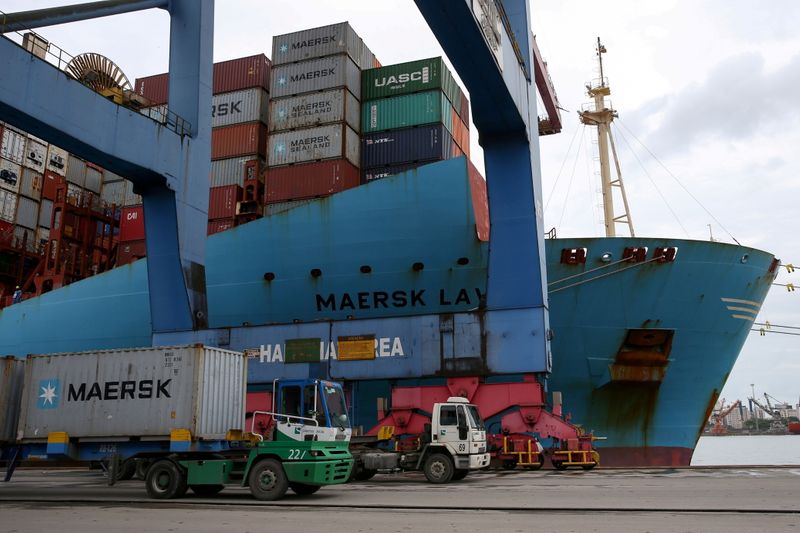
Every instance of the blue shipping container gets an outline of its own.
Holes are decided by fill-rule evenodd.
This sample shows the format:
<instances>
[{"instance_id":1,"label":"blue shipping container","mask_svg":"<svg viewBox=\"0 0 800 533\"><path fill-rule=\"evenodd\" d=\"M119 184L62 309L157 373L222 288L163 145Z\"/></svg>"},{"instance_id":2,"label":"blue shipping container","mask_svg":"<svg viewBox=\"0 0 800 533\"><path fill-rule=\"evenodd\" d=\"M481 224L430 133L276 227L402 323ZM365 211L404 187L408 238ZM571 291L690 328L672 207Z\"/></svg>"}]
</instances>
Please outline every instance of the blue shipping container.
<instances>
[{"instance_id":1,"label":"blue shipping container","mask_svg":"<svg viewBox=\"0 0 800 533\"><path fill-rule=\"evenodd\" d=\"M385 167L380 167L362 171L361 178L362 184L391 176L415 169L421 166L434 161L425 161L421 162L409 163Z\"/></svg>"},{"instance_id":2,"label":"blue shipping container","mask_svg":"<svg viewBox=\"0 0 800 533\"><path fill-rule=\"evenodd\" d=\"M376 133L363 136L362 141L361 164L362 169L369 169L425 161L443 160L452 157L454 150L454 141L452 136L442 123L405 129Z\"/></svg>"}]
</instances>

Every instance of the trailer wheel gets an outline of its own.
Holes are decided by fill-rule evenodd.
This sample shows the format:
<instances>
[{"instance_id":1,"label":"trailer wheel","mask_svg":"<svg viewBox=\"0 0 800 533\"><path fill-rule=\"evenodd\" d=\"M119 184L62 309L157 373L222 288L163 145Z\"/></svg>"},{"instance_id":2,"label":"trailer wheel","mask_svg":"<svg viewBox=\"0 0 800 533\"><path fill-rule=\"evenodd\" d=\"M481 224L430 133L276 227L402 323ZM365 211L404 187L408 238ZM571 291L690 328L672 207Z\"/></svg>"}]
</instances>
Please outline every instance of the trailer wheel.
<instances>
[{"instance_id":1,"label":"trailer wheel","mask_svg":"<svg viewBox=\"0 0 800 533\"><path fill-rule=\"evenodd\" d=\"M276 500L282 498L285 494L288 488L288 481L283 468L280 462L274 459L266 459L257 463L252 469L249 476L249 485L251 493L256 499L267 501Z\"/></svg>"},{"instance_id":2,"label":"trailer wheel","mask_svg":"<svg viewBox=\"0 0 800 533\"><path fill-rule=\"evenodd\" d=\"M553 459L551 457L551 462L554 468L561 471L566 470L568 467L563 460L559 460Z\"/></svg>"},{"instance_id":3,"label":"trailer wheel","mask_svg":"<svg viewBox=\"0 0 800 533\"><path fill-rule=\"evenodd\" d=\"M131 480L134 476L136 472L136 460L131 458L124 461L120 464L117 472L116 473L116 480Z\"/></svg>"},{"instance_id":4,"label":"trailer wheel","mask_svg":"<svg viewBox=\"0 0 800 533\"><path fill-rule=\"evenodd\" d=\"M148 471L152 463L149 459L138 458L140 459L135 459L135 478L141 480L145 480L147 476Z\"/></svg>"},{"instance_id":5,"label":"trailer wheel","mask_svg":"<svg viewBox=\"0 0 800 533\"><path fill-rule=\"evenodd\" d=\"M545 460L543 455L539 453L539 458L537 463L534 463L526 466L527 469L533 471L541 469L543 467Z\"/></svg>"},{"instance_id":6,"label":"trailer wheel","mask_svg":"<svg viewBox=\"0 0 800 533\"><path fill-rule=\"evenodd\" d=\"M186 477L176 463L169 460L159 460L150 467L147 474L145 482L147 493L150 498L157 499L170 499L182 497L186 492L188 487Z\"/></svg>"},{"instance_id":7,"label":"trailer wheel","mask_svg":"<svg viewBox=\"0 0 800 533\"><path fill-rule=\"evenodd\" d=\"M359 468L357 472L355 473L354 478L355 481L366 481L372 478L377 474L377 470Z\"/></svg>"},{"instance_id":8,"label":"trailer wheel","mask_svg":"<svg viewBox=\"0 0 800 533\"><path fill-rule=\"evenodd\" d=\"M293 492L300 496L305 496L313 494L319 490L322 487L318 485L313 485L302 483L296 483L290 482L289 486Z\"/></svg>"},{"instance_id":9,"label":"trailer wheel","mask_svg":"<svg viewBox=\"0 0 800 533\"><path fill-rule=\"evenodd\" d=\"M429 456L424 465L423 469L425 476L429 482L439 484L448 483L453 478L454 470L453 460L446 454L436 453Z\"/></svg>"},{"instance_id":10,"label":"trailer wheel","mask_svg":"<svg viewBox=\"0 0 800 533\"><path fill-rule=\"evenodd\" d=\"M199 496L210 496L214 495L218 493L224 489L224 485L218 484L220 485L190 485L189 487L194 493Z\"/></svg>"},{"instance_id":11,"label":"trailer wheel","mask_svg":"<svg viewBox=\"0 0 800 533\"><path fill-rule=\"evenodd\" d=\"M452 479L454 481L458 481L463 479L466 478L469 473L469 469L456 469L453 474Z\"/></svg>"}]
</instances>

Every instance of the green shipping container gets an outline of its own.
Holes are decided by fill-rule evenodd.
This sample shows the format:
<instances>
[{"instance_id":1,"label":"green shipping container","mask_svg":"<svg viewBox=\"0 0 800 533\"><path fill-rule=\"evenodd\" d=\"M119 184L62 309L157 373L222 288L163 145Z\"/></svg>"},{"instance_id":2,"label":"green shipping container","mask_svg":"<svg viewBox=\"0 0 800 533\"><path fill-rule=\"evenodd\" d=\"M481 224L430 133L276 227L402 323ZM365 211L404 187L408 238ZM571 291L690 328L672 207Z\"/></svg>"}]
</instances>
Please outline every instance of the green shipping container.
<instances>
[{"instance_id":1,"label":"green shipping container","mask_svg":"<svg viewBox=\"0 0 800 533\"><path fill-rule=\"evenodd\" d=\"M433 58L370 69L362 70L362 90L361 97L363 101L430 90L442 90L458 113L460 112L462 92L449 70L445 65L441 57Z\"/></svg>"},{"instance_id":2,"label":"green shipping container","mask_svg":"<svg viewBox=\"0 0 800 533\"><path fill-rule=\"evenodd\" d=\"M362 104L362 134L410 127L435 123L443 123L449 132L453 135L453 122L455 113L452 106L442 91L436 90L399 96L366 102Z\"/></svg>"}]
</instances>

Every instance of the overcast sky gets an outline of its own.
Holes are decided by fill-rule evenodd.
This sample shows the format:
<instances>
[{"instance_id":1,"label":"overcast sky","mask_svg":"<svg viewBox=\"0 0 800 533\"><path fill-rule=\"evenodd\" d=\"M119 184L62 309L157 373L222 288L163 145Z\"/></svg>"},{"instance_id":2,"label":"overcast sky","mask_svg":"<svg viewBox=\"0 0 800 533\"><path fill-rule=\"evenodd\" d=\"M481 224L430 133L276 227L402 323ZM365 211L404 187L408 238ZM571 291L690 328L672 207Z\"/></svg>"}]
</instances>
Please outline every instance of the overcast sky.
<instances>
[{"instance_id":1,"label":"overcast sky","mask_svg":"<svg viewBox=\"0 0 800 533\"><path fill-rule=\"evenodd\" d=\"M647 2L614 0L600 4L589 0L533 1L533 26L563 108L564 132L541 140L546 228L556 227L559 236L599 236L603 232L597 180L592 162L592 132L581 127L575 113L586 100L584 84L596 77L595 40L599 35L609 52L604 56L605 74L612 86L612 101L620 116L617 143L637 235L701 239L738 240L744 245L771 251L786 263L800 263L797 204L800 200L800 105L796 92L800 84L800 2L785 0L762 2L736 0ZM411 0L303 0L220 0L216 1L214 59L218 61L260 53L271 55L271 37L278 34L348 20L385 65L442 54L440 47ZM39 30L47 38L71 54L99 52L114 60L132 80L168 70L168 15L155 10ZM730 400L748 396L753 382L759 395L765 392L796 405L800 391L800 336L752 333L722 394ZM757 321L800 327L800 293L774 286ZM0 1L0 10L7 13L69 3L33 0ZM782 268L778 283L800 282L800 271L792 275ZM650 154L648 150L701 202L701 208Z\"/></svg>"}]
</instances>

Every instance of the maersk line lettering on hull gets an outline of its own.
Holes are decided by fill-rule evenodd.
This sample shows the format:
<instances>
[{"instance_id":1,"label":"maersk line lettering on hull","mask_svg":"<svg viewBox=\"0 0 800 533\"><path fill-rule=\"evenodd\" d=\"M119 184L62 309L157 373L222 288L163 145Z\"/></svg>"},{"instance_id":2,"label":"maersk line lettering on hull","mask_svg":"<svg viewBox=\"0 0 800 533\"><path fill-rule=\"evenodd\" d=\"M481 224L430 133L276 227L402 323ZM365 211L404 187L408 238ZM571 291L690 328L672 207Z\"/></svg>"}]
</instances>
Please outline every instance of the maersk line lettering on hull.
<instances>
[{"instance_id":1,"label":"maersk line lettering on hull","mask_svg":"<svg viewBox=\"0 0 800 533\"><path fill-rule=\"evenodd\" d=\"M375 351L375 358L396 357L404 357L406 354L400 337L383 337L374 339ZM284 363L286 350L285 344L281 343L260 345L258 357L260 363ZM320 346L319 353L320 361L325 361L331 359L337 359L338 346L336 342L330 342L320 341Z\"/></svg>"},{"instance_id":2,"label":"maersk line lettering on hull","mask_svg":"<svg viewBox=\"0 0 800 533\"><path fill-rule=\"evenodd\" d=\"M331 311L401 308L423 308L427 306L426 297L426 289L416 290L374 291L340 294L330 293L327 295L315 294L317 312L325 310ZM478 306L484 296L480 289L474 288L470 291L464 287L453 292L449 292L445 289L440 289L435 299L436 305L443 306Z\"/></svg>"}]
</instances>

